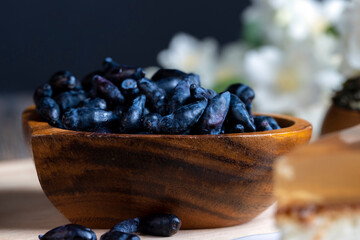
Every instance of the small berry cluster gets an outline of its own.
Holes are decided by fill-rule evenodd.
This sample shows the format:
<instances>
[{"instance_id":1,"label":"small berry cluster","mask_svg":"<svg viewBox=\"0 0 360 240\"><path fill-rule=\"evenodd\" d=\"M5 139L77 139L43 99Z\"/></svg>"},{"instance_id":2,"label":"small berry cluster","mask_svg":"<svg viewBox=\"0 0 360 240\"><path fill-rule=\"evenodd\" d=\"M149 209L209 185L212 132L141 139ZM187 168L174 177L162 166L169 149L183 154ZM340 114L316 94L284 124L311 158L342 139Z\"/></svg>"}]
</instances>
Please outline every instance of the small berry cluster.
<instances>
[{"instance_id":1,"label":"small berry cluster","mask_svg":"<svg viewBox=\"0 0 360 240\"><path fill-rule=\"evenodd\" d=\"M121 222L115 225L107 232L101 236L100 240L140 240L139 236L135 234L139 232L144 234L168 237L166 236L171 236L178 232L181 226L181 222L179 218L172 214L153 214L139 220L139 218L129 219ZM96 240L97 238L95 233L89 228L75 224L69 224L57 227L49 231L43 235L39 235L39 240L58 240L62 239L67 240Z\"/></svg>"}]
</instances>

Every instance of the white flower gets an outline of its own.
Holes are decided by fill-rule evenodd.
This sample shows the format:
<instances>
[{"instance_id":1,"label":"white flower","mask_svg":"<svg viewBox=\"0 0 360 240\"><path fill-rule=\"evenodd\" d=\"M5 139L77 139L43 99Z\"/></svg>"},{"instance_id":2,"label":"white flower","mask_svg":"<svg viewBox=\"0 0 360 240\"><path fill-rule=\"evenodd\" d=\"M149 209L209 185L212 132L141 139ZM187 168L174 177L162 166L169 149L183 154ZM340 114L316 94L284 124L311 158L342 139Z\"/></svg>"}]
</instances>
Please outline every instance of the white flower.
<instances>
[{"instance_id":1,"label":"white flower","mask_svg":"<svg viewBox=\"0 0 360 240\"><path fill-rule=\"evenodd\" d=\"M290 37L295 40L303 40L310 37L315 36L324 31L326 27L326 21L321 13L320 3L315 1L307 0L303 0L293 1L283 0L278 12L275 16L275 20L279 25L284 27L285 30ZM307 13L305 18L304 13Z\"/></svg>"},{"instance_id":2,"label":"white flower","mask_svg":"<svg viewBox=\"0 0 360 240\"><path fill-rule=\"evenodd\" d=\"M252 85L256 93L256 97L254 101L256 111L291 114L296 116L303 117L313 123L315 136L319 133L322 117L330 102L330 98L333 90L340 86L344 77L337 72L341 59L339 48L339 40L333 35L327 33L327 29L336 24L341 17L341 10L345 5L344 1L334 0L320 2L312 0L255 0L253 5L246 12L244 16L245 22L256 22L265 45L256 49L250 49L245 53L243 63L244 75Z\"/></svg>"},{"instance_id":3,"label":"white flower","mask_svg":"<svg viewBox=\"0 0 360 240\"><path fill-rule=\"evenodd\" d=\"M243 57L245 50L244 44L239 41L231 43L224 46L221 50L220 56L217 61L215 72L215 78L218 84L225 81L237 79L241 76L243 71L242 67L243 63L242 64Z\"/></svg>"},{"instance_id":4,"label":"white flower","mask_svg":"<svg viewBox=\"0 0 360 240\"><path fill-rule=\"evenodd\" d=\"M255 110L260 112L283 113L303 117L314 124L314 129L315 135L320 132L320 120L329 103L331 94L334 89L339 86L344 78L330 65L323 64L321 60L322 56L313 56L319 52L315 45L305 45L301 48L287 46L286 48L280 49L273 46L266 46L246 52L243 62L244 73L246 78L250 81L256 93L256 97L254 101L254 106ZM330 52L327 57L331 56Z\"/></svg>"},{"instance_id":5,"label":"white flower","mask_svg":"<svg viewBox=\"0 0 360 240\"><path fill-rule=\"evenodd\" d=\"M282 43L287 37L292 41L302 41L310 38L314 39L323 34L330 25L337 23L346 4L345 0L330 0L321 2L313 0L253 0L253 5L246 10L243 16L244 23L256 23L261 33L265 36L265 40L267 44L272 44L277 45Z\"/></svg>"},{"instance_id":6,"label":"white flower","mask_svg":"<svg viewBox=\"0 0 360 240\"><path fill-rule=\"evenodd\" d=\"M343 74L348 77L352 77L360 74L360 31L359 27L360 21L360 0L355 0L349 4L346 9L340 26L340 30L342 42L342 52L343 56L342 69Z\"/></svg>"},{"instance_id":7,"label":"white flower","mask_svg":"<svg viewBox=\"0 0 360 240\"><path fill-rule=\"evenodd\" d=\"M183 33L177 33L173 38L170 43L169 48L160 52L158 56L158 61L161 66L165 68L174 68L179 69L186 72L193 72L199 74L201 79L202 85L206 87L211 87L214 85L215 75L215 70L217 58L218 45L216 41L211 38L207 38L201 41L197 39L190 35Z\"/></svg>"},{"instance_id":8,"label":"white flower","mask_svg":"<svg viewBox=\"0 0 360 240\"><path fill-rule=\"evenodd\" d=\"M325 17L333 24L338 24L343 15L343 13L345 9L348 4L348 2L343 0L326 0L328 1L324 1L322 6Z\"/></svg>"},{"instance_id":9,"label":"white flower","mask_svg":"<svg viewBox=\"0 0 360 240\"><path fill-rule=\"evenodd\" d=\"M343 18L342 12L348 2L341 0L329 0L325 1L307 0L253 0L253 4L244 12L243 19L247 27L255 27L256 35L249 35L249 40L255 37L255 44L242 41L233 42L222 48L219 57L217 53L217 42L212 39L199 40L187 34L178 34L171 41L169 49L162 51L157 58L161 66L169 68L178 68L188 72L195 72L199 74L203 85L208 88L218 85L225 81L245 79L247 83L253 87L256 93L254 105L256 111L263 112L292 114L306 119L313 123L315 136L319 133L321 120L330 102L330 98L333 90L340 86L344 78L337 70L342 60L339 41L335 34L329 34L327 31L339 26L339 19ZM360 71L360 28L354 27L360 23L360 7L360 0L356 0L352 9L341 25L342 32L346 33L343 51L347 53L346 59L343 63L348 69ZM260 44L259 48L251 48Z\"/></svg>"},{"instance_id":10,"label":"white flower","mask_svg":"<svg viewBox=\"0 0 360 240\"><path fill-rule=\"evenodd\" d=\"M244 57L243 61L244 75L246 79L249 79L254 86L262 85L267 88L271 85L278 76L278 70L282 61L282 54L281 50L275 47L271 46L265 46L258 49L252 50L247 51Z\"/></svg>"}]
</instances>

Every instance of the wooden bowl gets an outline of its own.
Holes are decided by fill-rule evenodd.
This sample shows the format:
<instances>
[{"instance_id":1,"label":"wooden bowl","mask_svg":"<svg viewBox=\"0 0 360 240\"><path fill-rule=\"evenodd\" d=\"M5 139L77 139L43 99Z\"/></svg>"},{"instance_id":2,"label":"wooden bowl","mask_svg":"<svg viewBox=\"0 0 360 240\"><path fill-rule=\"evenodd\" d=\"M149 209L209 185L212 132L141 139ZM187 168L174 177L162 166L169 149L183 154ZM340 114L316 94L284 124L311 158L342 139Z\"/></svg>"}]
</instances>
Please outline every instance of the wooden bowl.
<instances>
[{"instance_id":1,"label":"wooden bowl","mask_svg":"<svg viewBox=\"0 0 360 240\"><path fill-rule=\"evenodd\" d=\"M332 105L329 109L324 119L322 127L321 134L322 135L329 133L338 131L360 124L360 111L350 110Z\"/></svg>"},{"instance_id":2,"label":"wooden bowl","mask_svg":"<svg viewBox=\"0 0 360 240\"><path fill-rule=\"evenodd\" d=\"M269 207L274 201L272 194L272 166L275 158L290 151L298 145L308 143L312 130L311 124L304 120L288 116L272 115L283 128L278 130L252 133L216 135L153 135L111 134L71 131L52 127L42 121L36 113L33 106L24 111L23 116L24 135L31 146L39 180L45 194L60 212L72 222L94 228L109 228L120 221L129 218L142 217L151 213L162 212L173 213L181 219L183 229L224 227L247 222Z\"/></svg>"}]
</instances>

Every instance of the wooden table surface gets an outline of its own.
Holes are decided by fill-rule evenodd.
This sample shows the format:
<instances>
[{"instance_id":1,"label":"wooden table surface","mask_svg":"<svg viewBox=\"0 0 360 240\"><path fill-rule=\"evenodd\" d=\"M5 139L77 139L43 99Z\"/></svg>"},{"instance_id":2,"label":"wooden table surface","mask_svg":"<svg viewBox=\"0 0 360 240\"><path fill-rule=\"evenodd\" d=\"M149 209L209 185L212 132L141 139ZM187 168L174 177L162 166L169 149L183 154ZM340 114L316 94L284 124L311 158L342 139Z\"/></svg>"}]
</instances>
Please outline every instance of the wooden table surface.
<instances>
[{"instance_id":1,"label":"wooden table surface","mask_svg":"<svg viewBox=\"0 0 360 240\"><path fill-rule=\"evenodd\" d=\"M49 201L43 193L39 184L32 159L23 159L19 160L9 160L0 162L0 240L33 240L38 239L37 236L44 233L51 228L68 223L67 219L61 215ZM235 239L254 234L270 233L277 231L274 225L273 215L275 207L274 205L250 222L245 224L232 227L214 229L194 230L182 230L175 235L167 239L210 239L208 240ZM99 239L106 230L96 229L95 231ZM153 239L162 239L157 237L141 236L142 240Z\"/></svg>"}]
</instances>

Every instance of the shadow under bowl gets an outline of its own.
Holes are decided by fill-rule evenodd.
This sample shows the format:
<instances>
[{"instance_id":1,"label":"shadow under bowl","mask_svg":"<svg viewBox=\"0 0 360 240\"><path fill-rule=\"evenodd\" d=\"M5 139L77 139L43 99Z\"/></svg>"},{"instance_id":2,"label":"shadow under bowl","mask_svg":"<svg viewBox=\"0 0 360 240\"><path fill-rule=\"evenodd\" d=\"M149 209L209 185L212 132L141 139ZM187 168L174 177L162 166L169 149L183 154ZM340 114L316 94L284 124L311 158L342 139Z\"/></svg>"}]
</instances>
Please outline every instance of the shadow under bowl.
<instances>
[{"instance_id":1,"label":"shadow under bowl","mask_svg":"<svg viewBox=\"0 0 360 240\"><path fill-rule=\"evenodd\" d=\"M181 219L183 229L224 227L244 223L252 219L269 207L274 201L272 194L272 168L274 159L289 152L298 145L308 143L311 136L312 128L310 123L298 118L280 115L266 115L274 117L283 129L262 132L215 135L146 135L97 133L66 130L52 127L40 119L33 106L23 112L23 127L25 138L32 152L39 180L44 193L60 212L72 222L94 228L108 228L125 219L145 216L152 213L162 212L175 214Z\"/></svg>"}]
</instances>

